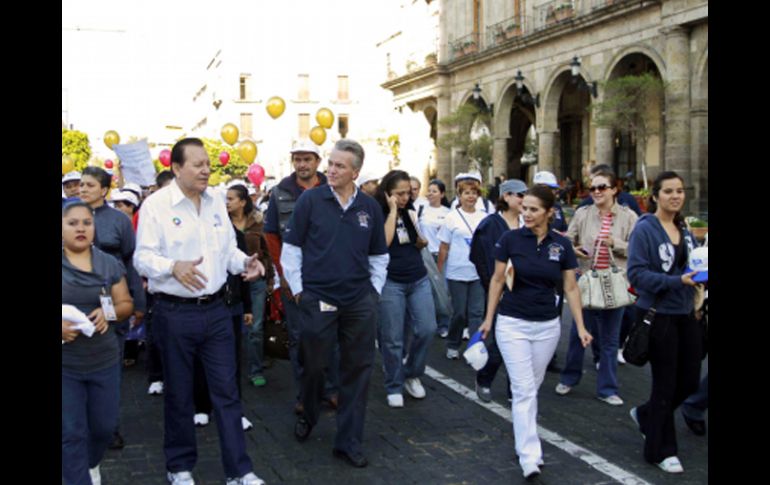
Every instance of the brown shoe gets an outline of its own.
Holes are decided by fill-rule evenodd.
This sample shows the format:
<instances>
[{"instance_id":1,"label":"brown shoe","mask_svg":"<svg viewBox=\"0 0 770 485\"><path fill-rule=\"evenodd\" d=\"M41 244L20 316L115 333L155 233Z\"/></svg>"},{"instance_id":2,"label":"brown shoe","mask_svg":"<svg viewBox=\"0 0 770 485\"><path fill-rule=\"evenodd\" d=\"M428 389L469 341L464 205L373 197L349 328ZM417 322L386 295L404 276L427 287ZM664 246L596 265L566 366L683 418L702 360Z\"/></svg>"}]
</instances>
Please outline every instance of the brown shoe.
<instances>
[{"instance_id":1,"label":"brown shoe","mask_svg":"<svg viewBox=\"0 0 770 485\"><path fill-rule=\"evenodd\" d=\"M294 408L294 413L297 415L302 415L304 412L304 407L302 403L302 402L296 402Z\"/></svg>"}]
</instances>

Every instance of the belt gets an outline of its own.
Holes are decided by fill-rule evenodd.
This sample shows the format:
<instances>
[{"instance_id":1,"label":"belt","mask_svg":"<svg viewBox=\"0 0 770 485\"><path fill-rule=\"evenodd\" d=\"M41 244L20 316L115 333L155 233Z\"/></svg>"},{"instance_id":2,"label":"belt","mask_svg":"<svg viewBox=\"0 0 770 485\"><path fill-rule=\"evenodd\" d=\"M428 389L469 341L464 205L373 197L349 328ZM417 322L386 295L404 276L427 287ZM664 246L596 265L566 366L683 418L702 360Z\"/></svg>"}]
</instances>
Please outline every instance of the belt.
<instances>
[{"instance_id":1,"label":"belt","mask_svg":"<svg viewBox=\"0 0 770 485\"><path fill-rule=\"evenodd\" d=\"M225 295L225 285L213 294L196 297L189 298L176 296L163 293L159 293L155 294L156 297L162 300L178 303L201 305L207 305L216 302Z\"/></svg>"}]
</instances>

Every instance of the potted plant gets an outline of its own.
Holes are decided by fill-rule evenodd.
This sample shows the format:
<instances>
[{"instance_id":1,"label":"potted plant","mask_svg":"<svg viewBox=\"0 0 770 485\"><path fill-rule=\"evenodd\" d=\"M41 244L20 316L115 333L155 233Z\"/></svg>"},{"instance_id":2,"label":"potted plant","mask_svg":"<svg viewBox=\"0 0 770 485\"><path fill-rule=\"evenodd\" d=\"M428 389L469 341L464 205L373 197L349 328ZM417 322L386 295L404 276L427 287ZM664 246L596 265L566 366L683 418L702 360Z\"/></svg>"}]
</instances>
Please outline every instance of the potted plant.
<instances>
[{"instance_id":1,"label":"potted plant","mask_svg":"<svg viewBox=\"0 0 770 485\"><path fill-rule=\"evenodd\" d=\"M647 212L647 202L649 198L650 194L650 189L639 189L641 190L632 191L628 192L634 197L643 213Z\"/></svg>"},{"instance_id":2,"label":"potted plant","mask_svg":"<svg viewBox=\"0 0 770 485\"><path fill-rule=\"evenodd\" d=\"M521 26L515 22L508 25L505 29L504 34L506 39L508 39L521 35Z\"/></svg>"},{"instance_id":3,"label":"potted plant","mask_svg":"<svg viewBox=\"0 0 770 485\"><path fill-rule=\"evenodd\" d=\"M708 222L693 216L685 218L686 223L689 227L690 231L696 239L701 240L705 239L705 237L708 231Z\"/></svg>"},{"instance_id":4,"label":"potted plant","mask_svg":"<svg viewBox=\"0 0 770 485\"><path fill-rule=\"evenodd\" d=\"M574 11L573 5L570 3L563 3L554 9L554 13L555 21L560 21L570 17L573 15Z\"/></svg>"},{"instance_id":5,"label":"potted plant","mask_svg":"<svg viewBox=\"0 0 770 485\"><path fill-rule=\"evenodd\" d=\"M437 64L437 54L435 53L430 53L426 55L425 60L425 66L432 66Z\"/></svg>"},{"instance_id":6,"label":"potted plant","mask_svg":"<svg viewBox=\"0 0 770 485\"><path fill-rule=\"evenodd\" d=\"M464 54L469 54L473 53L477 51L477 45L475 41L473 40L467 40L463 45L463 50Z\"/></svg>"}]
</instances>

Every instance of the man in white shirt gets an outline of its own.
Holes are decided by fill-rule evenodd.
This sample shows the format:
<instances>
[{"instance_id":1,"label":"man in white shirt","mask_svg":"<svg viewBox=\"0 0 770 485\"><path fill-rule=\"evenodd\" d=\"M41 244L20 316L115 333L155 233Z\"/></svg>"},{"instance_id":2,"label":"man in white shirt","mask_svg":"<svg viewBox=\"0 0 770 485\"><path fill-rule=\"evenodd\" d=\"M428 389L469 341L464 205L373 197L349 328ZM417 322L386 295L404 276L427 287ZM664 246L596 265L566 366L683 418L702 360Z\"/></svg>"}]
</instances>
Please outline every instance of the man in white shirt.
<instances>
[{"instance_id":1,"label":"man in white shirt","mask_svg":"<svg viewBox=\"0 0 770 485\"><path fill-rule=\"evenodd\" d=\"M154 294L153 325L158 339L164 370L164 446L168 481L174 485L194 485L191 473L197 458L195 435L193 397L193 362L196 355L200 356L208 382L219 434L223 465L229 485L255 485L265 483L253 473L253 466L246 452L245 438L241 421L242 411L235 378L234 338L230 313L223 298L227 273L240 274L249 282L264 274L264 268L255 255L250 258L237 248L235 234L222 198L207 190L210 173L210 160L200 139L188 138L176 143L172 149L171 159L175 180L146 200L141 209L134 263L139 273L148 278L149 291Z\"/></svg>"},{"instance_id":2,"label":"man in white shirt","mask_svg":"<svg viewBox=\"0 0 770 485\"><path fill-rule=\"evenodd\" d=\"M410 198L415 210L419 212L419 207L429 205L428 200L424 197L420 196L421 185L421 181L415 176L410 176L410 185L411 191Z\"/></svg>"}]
</instances>

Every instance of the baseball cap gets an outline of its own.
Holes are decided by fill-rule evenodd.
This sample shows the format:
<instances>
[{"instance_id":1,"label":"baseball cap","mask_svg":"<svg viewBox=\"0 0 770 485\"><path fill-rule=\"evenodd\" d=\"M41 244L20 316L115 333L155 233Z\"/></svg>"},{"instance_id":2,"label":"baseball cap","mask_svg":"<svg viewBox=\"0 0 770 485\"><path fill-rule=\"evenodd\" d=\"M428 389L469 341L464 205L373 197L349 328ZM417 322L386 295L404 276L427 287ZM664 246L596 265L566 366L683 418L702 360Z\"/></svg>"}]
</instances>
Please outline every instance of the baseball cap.
<instances>
[{"instance_id":1,"label":"baseball cap","mask_svg":"<svg viewBox=\"0 0 770 485\"><path fill-rule=\"evenodd\" d=\"M533 184L541 184L546 185L552 188L559 188L559 184L554 174L550 172L546 171L541 171L536 173L533 179Z\"/></svg>"},{"instance_id":2,"label":"baseball cap","mask_svg":"<svg viewBox=\"0 0 770 485\"><path fill-rule=\"evenodd\" d=\"M66 183L71 181L80 180L82 175L79 171L71 171L67 173L62 177L62 184Z\"/></svg>"},{"instance_id":3,"label":"baseball cap","mask_svg":"<svg viewBox=\"0 0 770 485\"><path fill-rule=\"evenodd\" d=\"M688 260L688 266L685 272L699 271L693 278L693 281L700 283L708 282L708 247L702 246L696 248L692 251L690 253Z\"/></svg>"},{"instance_id":4,"label":"baseball cap","mask_svg":"<svg viewBox=\"0 0 770 485\"><path fill-rule=\"evenodd\" d=\"M361 174L356 181L357 186L360 187L366 183L372 181L376 181L380 179L372 173L364 173L366 174Z\"/></svg>"},{"instance_id":5,"label":"baseball cap","mask_svg":"<svg viewBox=\"0 0 770 485\"><path fill-rule=\"evenodd\" d=\"M524 193L528 191L528 187L523 181L516 179L509 179L504 182L500 185L499 192L501 196L507 193Z\"/></svg>"},{"instance_id":6,"label":"baseball cap","mask_svg":"<svg viewBox=\"0 0 770 485\"><path fill-rule=\"evenodd\" d=\"M138 207L139 203L138 197L134 193L130 191L122 190L118 190L111 193L111 200L114 202L121 201L130 203L137 207Z\"/></svg>"},{"instance_id":7,"label":"baseball cap","mask_svg":"<svg viewBox=\"0 0 770 485\"><path fill-rule=\"evenodd\" d=\"M471 172L467 173L461 173L457 174L454 180L455 182L456 183L462 180L466 180L470 179L475 180L481 183L482 181L481 175L477 172Z\"/></svg>"},{"instance_id":8,"label":"baseball cap","mask_svg":"<svg viewBox=\"0 0 770 485\"><path fill-rule=\"evenodd\" d=\"M126 183L125 183L121 190L124 191L128 191L136 195L138 200L139 197L141 197L142 191L141 187L138 184L132 182Z\"/></svg>"},{"instance_id":9,"label":"baseball cap","mask_svg":"<svg viewBox=\"0 0 770 485\"><path fill-rule=\"evenodd\" d=\"M237 185L240 185L248 189L248 186L246 182L240 179L233 179L226 185L227 189L229 189Z\"/></svg>"},{"instance_id":10,"label":"baseball cap","mask_svg":"<svg viewBox=\"0 0 770 485\"><path fill-rule=\"evenodd\" d=\"M306 152L304 153L313 153L320 158L320 151L318 146L310 140L306 139L296 141L290 151L290 153Z\"/></svg>"},{"instance_id":11,"label":"baseball cap","mask_svg":"<svg viewBox=\"0 0 770 485\"><path fill-rule=\"evenodd\" d=\"M482 369L486 365L489 356L483 340L481 337L481 331L478 331L473 334L463 355L467 363L477 371Z\"/></svg>"}]
</instances>

